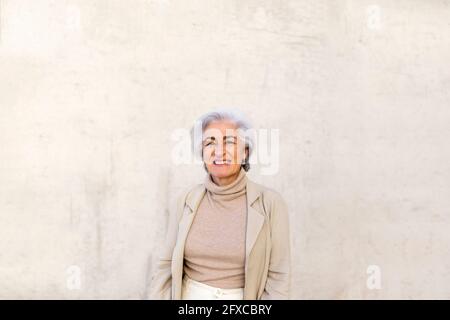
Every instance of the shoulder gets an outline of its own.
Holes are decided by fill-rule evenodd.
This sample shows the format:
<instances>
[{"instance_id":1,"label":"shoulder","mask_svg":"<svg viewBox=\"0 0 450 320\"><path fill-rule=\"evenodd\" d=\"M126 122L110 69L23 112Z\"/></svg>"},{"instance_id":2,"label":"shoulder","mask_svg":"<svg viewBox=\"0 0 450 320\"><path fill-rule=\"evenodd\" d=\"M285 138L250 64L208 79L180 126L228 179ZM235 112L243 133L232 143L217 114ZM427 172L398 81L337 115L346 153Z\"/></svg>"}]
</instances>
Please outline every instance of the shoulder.
<instances>
[{"instance_id":1,"label":"shoulder","mask_svg":"<svg viewBox=\"0 0 450 320\"><path fill-rule=\"evenodd\" d=\"M283 210L287 210L287 205L285 200L281 193L274 189L255 182L251 180L252 188L258 193L259 193L264 205L265 209L269 209L271 211L279 209Z\"/></svg>"},{"instance_id":2,"label":"shoulder","mask_svg":"<svg viewBox=\"0 0 450 320\"><path fill-rule=\"evenodd\" d=\"M190 198L192 199L194 198L201 193L204 189L204 185L201 183L197 183L184 188L179 192L176 198L179 207L184 205Z\"/></svg>"},{"instance_id":3,"label":"shoulder","mask_svg":"<svg viewBox=\"0 0 450 320\"><path fill-rule=\"evenodd\" d=\"M192 185L184 189L181 194L182 198L186 198L194 196L198 194L204 190L204 186L203 183L198 183L193 185Z\"/></svg>"},{"instance_id":4,"label":"shoulder","mask_svg":"<svg viewBox=\"0 0 450 320\"><path fill-rule=\"evenodd\" d=\"M261 184L251 180L248 180L251 186L251 188L268 200L274 202L282 202L285 200L284 199L280 192L279 192L274 189Z\"/></svg>"},{"instance_id":5,"label":"shoulder","mask_svg":"<svg viewBox=\"0 0 450 320\"><path fill-rule=\"evenodd\" d=\"M263 197L265 197L269 201L273 203L281 203L285 204L285 202L284 198L281 194L281 193L271 188L265 187L265 188L263 191Z\"/></svg>"}]
</instances>

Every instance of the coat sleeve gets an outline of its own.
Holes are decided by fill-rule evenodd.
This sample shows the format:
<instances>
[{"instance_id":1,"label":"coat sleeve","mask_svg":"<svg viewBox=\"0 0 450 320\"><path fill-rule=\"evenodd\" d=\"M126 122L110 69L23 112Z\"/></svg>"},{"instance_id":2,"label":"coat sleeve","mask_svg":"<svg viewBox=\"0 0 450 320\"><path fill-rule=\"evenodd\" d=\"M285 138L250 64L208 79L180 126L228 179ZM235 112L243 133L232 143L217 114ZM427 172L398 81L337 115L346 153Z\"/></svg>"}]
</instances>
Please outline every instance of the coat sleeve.
<instances>
[{"instance_id":1,"label":"coat sleeve","mask_svg":"<svg viewBox=\"0 0 450 320\"><path fill-rule=\"evenodd\" d=\"M286 300L290 299L290 282L291 260L290 231L288 209L284 199L277 193L275 193L275 199L270 206L271 245L270 258L267 280L266 282L264 291L261 297L261 300Z\"/></svg>"},{"instance_id":2,"label":"coat sleeve","mask_svg":"<svg viewBox=\"0 0 450 320\"><path fill-rule=\"evenodd\" d=\"M177 197L176 206L169 211L169 216L167 232L163 245L161 246L157 255L158 259L151 277L151 281L149 286L147 298L153 300L170 300L172 297L172 273L171 269L172 263L172 255L177 239L179 219L182 211L187 194L185 193Z\"/></svg>"}]
</instances>

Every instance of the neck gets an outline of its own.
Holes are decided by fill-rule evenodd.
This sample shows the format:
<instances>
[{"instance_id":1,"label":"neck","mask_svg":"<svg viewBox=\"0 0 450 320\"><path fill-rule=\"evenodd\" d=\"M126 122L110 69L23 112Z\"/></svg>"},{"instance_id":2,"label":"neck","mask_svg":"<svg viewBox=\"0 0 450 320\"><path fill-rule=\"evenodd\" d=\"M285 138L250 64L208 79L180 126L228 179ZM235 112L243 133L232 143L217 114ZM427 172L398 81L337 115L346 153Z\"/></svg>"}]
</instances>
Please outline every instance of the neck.
<instances>
[{"instance_id":1,"label":"neck","mask_svg":"<svg viewBox=\"0 0 450 320\"><path fill-rule=\"evenodd\" d=\"M214 183L219 186L225 186L230 184L236 180L239 175L240 171L238 171L238 172L230 176L217 178L219 177L217 177L211 176Z\"/></svg>"}]
</instances>

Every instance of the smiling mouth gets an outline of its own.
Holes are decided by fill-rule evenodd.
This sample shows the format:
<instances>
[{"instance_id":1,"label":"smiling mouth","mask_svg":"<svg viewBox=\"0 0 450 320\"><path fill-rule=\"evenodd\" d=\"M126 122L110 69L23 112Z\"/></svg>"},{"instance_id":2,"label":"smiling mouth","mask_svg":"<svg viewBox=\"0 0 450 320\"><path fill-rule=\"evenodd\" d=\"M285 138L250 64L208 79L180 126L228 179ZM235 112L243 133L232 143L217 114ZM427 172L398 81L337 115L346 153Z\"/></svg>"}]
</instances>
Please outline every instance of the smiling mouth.
<instances>
[{"instance_id":1,"label":"smiling mouth","mask_svg":"<svg viewBox=\"0 0 450 320\"><path fill-rule=\"evenodd\" d=\"M229 160L214 160L213 163L215 165L227 165L231 164L231 161Z\"/></svg>"}]
</instances>

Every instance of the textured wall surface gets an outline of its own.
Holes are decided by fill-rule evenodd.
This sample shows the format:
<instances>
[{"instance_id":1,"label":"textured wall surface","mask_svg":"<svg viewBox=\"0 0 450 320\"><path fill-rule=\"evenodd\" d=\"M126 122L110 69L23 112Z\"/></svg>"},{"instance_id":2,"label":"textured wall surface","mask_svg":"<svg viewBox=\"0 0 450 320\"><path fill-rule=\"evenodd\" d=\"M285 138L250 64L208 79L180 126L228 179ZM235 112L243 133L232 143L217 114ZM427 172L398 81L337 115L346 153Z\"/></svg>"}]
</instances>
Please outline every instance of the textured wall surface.
<instances>
[{"instance_id":1,"label":"textured wall surface","mask_svg":"<svg viewBox=\"0 0 450 320\"><path fill-rule=\"evenodd\" d=\"M240 107L253 121L258 128L280 128L279 171L272 175L261 175L257 165L249 173L251 178L281 192L290 208L293 252L293 299L393 299L450 298L450 18L450 1L431 0L354 0L350 1L300 0L205 0L183 1L161 0L57 0L0 0L0 298L139 299L146 295L146 283L165 229L168 210L177 192L204 179L201 165L174 165L171 155L174 143L170 136L178 128L189 128L200 114L220 106Z\"/></svg>"}]
</instances>

